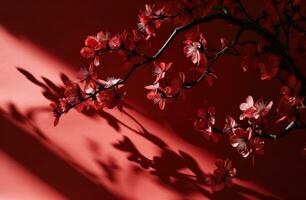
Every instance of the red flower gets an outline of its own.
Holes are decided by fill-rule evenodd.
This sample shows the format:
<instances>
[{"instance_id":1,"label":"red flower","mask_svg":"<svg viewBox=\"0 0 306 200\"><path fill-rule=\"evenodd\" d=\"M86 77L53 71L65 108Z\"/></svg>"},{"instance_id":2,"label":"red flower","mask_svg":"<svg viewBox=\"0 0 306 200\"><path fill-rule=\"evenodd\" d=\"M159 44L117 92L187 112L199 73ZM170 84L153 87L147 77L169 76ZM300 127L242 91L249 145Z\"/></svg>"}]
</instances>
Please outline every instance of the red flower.
<instances>
[{"instance_id":1,"label":"red flower","mask_svg":"<svg viewBox=\"0 0 306 200\"><path fill-rule=\"evenodd\" d=\"M56 104L53 103L49 105L51 106L53 110L53 114L55 118L54 125L55 126L58 124L59 118L62 114L68 111L67 109L71 107L75 108L78 111L82 111L86 105L86 102L82 102L83 98L85 95L77 83L71 81L67 81L65 85L64 98L60 98L58 103Z\"/></svg>"},{"instance_id":2,"label":"red flower","mask_svg":"<svg viewBox=\"0 0 306 200\"><path fill-rule=\"evenodd\" d=\"M177 94L179 94L179 96L184 97L185 93L184 91L185 91L184 85L185 81L185 74L183 72L179 72L179 73L178 77L171 81L171 87L172 93Z\"/></svg>"},{"instance_id":3,"label":"red flower","mask_svg":"<svg viewBox=\"0 0 306 200\"><path fill-rule=\"evenodd\" d=\"M183 50L186 55L187 59L189 57L191 57L191 61L195 64L200 65L200 63L204 65L205 67L207 64L207 59L204 53L203 53L206 48L207 42L205 38L204 38L202 34L200 34L198 40L196 41L194 41L190 39L185 40L184 43L186 44Z\"/></svg>"},{"instance_id":4,"label":"red flower","mask_svg":"<svg viewBox=\"0 0 306 200\"><path fill-rule=\"evenodd\" d=\"M263 63L258 63L257 66L261 80L270 80L277 75L279 67L280 59L279 57L274 55L270 55L268 59L268 63L267 64Z\"/></svg>"},{"instance_id":5,"label":"red flower","mask_svg":"<svg viewBox=\"0 0 306 200\"><path fill-rule=\"evenodd\" d=\"M271 100L268 104L264 103L263 99L259 99L261 100L256 101L255 105L254 105L256 109L256 111L254 117L255 119L259 119L257 118L262 117L268 114L273 104L273 103Z\"/></svg>"},{"instance_id":6,"label":"red flower","mask_svg":"<svg viewBox=\"0 0 306 200\"><path fill-rule=\"evenodd\" d=\"M88 81L87 81L84 87L84 90L87 95L93 94L97 89L98 91L98 87L99 87L95 81L90 80Z\"/></svg>"},{"instance_id":7,"label":"red flower","mask_svg":"<svg viewBox=\"0 0 306 200\"><path fill-rule=\"evenodd\" d=\"M65 100L67 103L72 105L78 103L83 97L84 96L83 91L82 91L77 83L70 81L68 81L65 85L65 93L64 91Z\"/></svg>"},{"instance_id":8,"label":"red flower","mask_svg":"<svg viewBox=\"0 0 306 200\"><path fill-rule=\"evenodd\" d=\"M154 104L158 104L160 109L163 110L165 107L167 100L168 100L166 96L165 98L165 95L170 95L171 93L171 88L169 87L167 87L164 89L160 87L158 82L151 85L147 86L144 88L150 90L147 95L147 97L148 99L153 101Z\"/></svg>"},{"instance_id":9,"label":"red flower","mask_svg":"<svg viewBox=\"0 0 306 200\"><path fill-rule=\"evenodd\" d=\"M123 85L117 85L109 89L105 90L101 92L96 95L97 100L102 108L105 108L112 109L116 107L120 110L122 110L123 103L122 100L123 96L126 94L126 90L123 87Z\"/></svg>"},{"instance_id":10,"label":"red flower","mask_svg":"<svg viewBox=\"0 0 306 200\"><path fill-rule=\"evenodd\" d=\"M158 16L159 13L154 13L152 7L149 5L145 5L145 11L140 11L140 14L138 15L139 19L138 27L140 31L142 31L146 32L147 36L146 40L147 38L148 40L151 36L155 36L155 30L161 26L161 20L156 19L156 17L153 21L154 16Z\"/></svg>"},{"instance_id":11,"label":"red flower","mask_svg":"<svg viewBox=\"0 0 306 200\"><path fill-rule=\"evenodd\" d=\"M142 34L138 31L134 29L132 31L133 35L132 40L137 43L138 42L143 40L144 38L143 34Z\"/></svg>"},{"instance_id":12,"label":"red flower","mask_svg":"<svg viewBox=\"0 0 306 200\"><path fill-rule=\"evenodd\" d=\"M93 67L91 66L88 67L90 68L85 67L81 67L77 77L80 81L84 81L84 80L86 81L90 79L91 78L97 76L94 74Z\"/></svg>"},{"instance_id":13,"label":"red flower","mask_svg":"<svg viewBox=\"0 0 306 200\"><path fill-rule=\"evenodd\" d=\"M80 52L82 56L89 59L89 58L93 58L96 56L96 52L104 48L106 48L107 42L109 38L109 33L100 32L95 36L88 36L85 41L85 47L82 48Z\"/></svg>"},{"instance_id":14,"label":"red flower","mask_svg":"<svg viewBox=\"0 0 306 200\"><path fill-rule=\"evenodd\" d=\"M128 33L124 32L121 34L117 34L114 36L110 38L108 43L110 48L113 49L120 49L123 43L126 39L127 38L127 34Z\"/></svg>"},{"instance_id":15,"label":"red flower","mask_svg":"<svg viewBox=\"0 0 306 200\"><path fill-rule=\"evenodd\" d=\"M203 108L198 109L197 114L197 118L194 122L193 127L194 125L195 130L202 132L204 137L208 140L212 140L215 142L217 142L219 138L215 133L213 133L212 127L215 123L215 117L216 111L215 107L211 106L207 109Z\"/></svg>"},{"instance_id":16,"label":"red flower","mask_svg":"<svg viewBox=\"0 0 306 200\"><path fill-rule=\"evenodd\" d=\"M246 100L247 101L239 105L241 106L239 107L242 112L243 110L243 112L240 116L240 120L244 119L245 117L249 118L253 118L254 116L254 112L255 114L256 108L254 106L254 102L252 96L248 96Z\"/></svg>"},{"instance_id":17,"label":"red flower","mask_svg":"<svg viewBox=\"0 0 306 200\"><path fill-rule=\"evenodd\" d=\"M253 96L248 96L245 103L240 104L240 110L244 112L240 115L240 120L243 120L244 118L253 119L251 118L257 119L266 115L267 115L271 108L273 104L273 102L271 101L267 104L264 103L262 99L258 100L254 105L254 101L252 97Z\"/></svg>"},{"instance_id":18,"label":"red flower","mask_svg":"<svg viewBox=\"0 0 306 200\"><path fill-rule=\"evenodd\" d=\"M224 187L231 187L233 186L233 182L232 180L236 175L237 171L236 170L232 165L232 161L228 159L223 160L219 159L215 161L215 165L217 166L217 170L216 168L213 173L209 175L207 180L209 185L211 186L213 191L215 192L224 189Z\"/></svg>"},{"instance_id":19,"label":"red flower","mask_svg":"<svg viewBox=\"0 0 306 200\"><path fill-rule=\"evenodd\" d=\"M264 15L266 15L261 21L261 25L265 28L272 32L274 28L274 26L273 25L277 23L279 20L279 18L276 10L275 9L272 1L265 1L265 5L263 6L263 10L266 14ZM281 1L280 2L281 4Z\"/></svg>"},{"instance_id":20,"label":"red flower","mask_svg":"<svg viewBox=\"0 0 306 200\"><path fill-rule=\"evenodd\" d=\"M110 88L115 86L115 85L119 86L122 81L122 79L118 79L114 77L108 77L105 82L105 80L99 80L97 81L105 87L103 88Z\"/></svg>"},{"instance_id":21,"label":"red flower","mask_svg":"<svg viewBox=\"0 0 306 200\"><path fill-rule=\"evenodd\" d=\"M296 119L296 114L300 112L305 108L304 101L304 97L300 97L298 96L300 91L301 86L301 82L296 79L295 76L291 75L288 79L288 85L286 85L281 88L281 92L282 96L278 104L277 112L279 116L279 118L276 122L286 121L291 122L295 121Z\"/></svg>"},{"instance_id":22,"label":"red flower","mask_svg":"<svg viewBox=\"0 0 306 200\"><path fill-rule=\"evenodd\" d=\"M239 153L245 158L247 157L253 152L257 154L263 154L264 141L257 137L254 137L252 128L248 127L246 130L239 128L235 129L234 133L231 135L230 136L230 142L233 147L236 148Z\"/></svg>"},{"instance_id":23,"label":"red flower","mask_svg":"<svg viewBox=\"0 0 306 200\"><path fill-rule=\"evenodd\" d=\"M58 125L60 116L65 112L66 112L67 106L68 106L66 101L64 100L66 99L60 98L58 104L52 103L50 105L52 108L53 116L55 117L54 122L54 126Z\"/></svg>"},{"instance_id":24,"label":"red flower","mask_svg":"<svg viewBox=\"0 0 306 200\"><path fill-rule=\"evenodd\" d=\"M223 132L229 134L234 132L238 125L234 119L233 117L232 119L232 117L228 115L225 120L226 122L224 127Z\"/></svg>"},{"instance_id":25,"label":"red flower","mask_svg":"<svg viewBox=\"0 0 306 200\"><path fill-rule=\"evenodd\" d=\"M89 47L83 47L80 52L83 57L88 59L91 58L95 57L96 53L94 49Z\"/></svg>"},{"instance_id":26,"label":"red flower","mask_svg":"<svg viewBox=\"0 0 306 200\"><path fill-rule=\"evenodd\" d=\"M157 91L159 87L159 83L157 82L155 83L154 83L151 85L145 86L145 89L152 90L150 91L156 92L157 92Z\"/></svg>"},{"instance_id":27,"label":"red flower","mask_svg":"<svg viewBox=\"0 0 306 200\"><path fill-rule=\"evenodd\" d=\"M243 50L241 51L243 59L241 66L241 67L245 73L251 66L255 66L257 62L258 58L261 53L262 52L260 52L262 48L260 47L262 46L261 43L257 43L257 45L255 45L256 43L254 44L247 44L242 46Z\"/></svg>"},{"instance_id":28,"label":"red flower","mask_svg":"<svg viewBox=\"0 0 306 200\"><path fill-rule=\"evenodd\" d=\"M161 63L154 62L155 69L154 70L154 74L156 77L155 81L153 82L156 83L160 80L164 78L165 76L166 71L168 71L172 64L171 62L167 64L164 62L159 62Z\"/></svg>"}]
</instances>

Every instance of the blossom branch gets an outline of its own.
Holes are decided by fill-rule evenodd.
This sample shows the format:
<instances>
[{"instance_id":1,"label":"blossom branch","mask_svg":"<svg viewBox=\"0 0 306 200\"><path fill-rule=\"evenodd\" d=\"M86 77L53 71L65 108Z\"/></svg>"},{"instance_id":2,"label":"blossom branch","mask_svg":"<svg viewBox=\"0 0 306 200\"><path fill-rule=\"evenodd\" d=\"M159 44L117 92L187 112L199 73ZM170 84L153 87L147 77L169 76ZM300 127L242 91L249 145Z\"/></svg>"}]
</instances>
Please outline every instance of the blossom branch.
<instances>
[{"instance_id":1,"label":"blossom branch","mask_svg":"<svg viewBox=\"0 0 306 200\"><path fill-rule=\"evenodd\" d=\"M190 89L202 81L205 77L211 73L211 70L214 64L219 58L219 57L223 55L227 52L232 48L234 48L234 47L238 41L243 31L240 29L239 29L236 34L234 39L233 40L230 44L230 45L225 47L215 54L215 55L211 61L209 65L202 75L197 79L197 81L189 83L185 83L184 86L185 89Z\"/></svg>"},{"instance_id":2,"label":"blossom branch","mask_svg":"<svg viewBox=\"0 0 306 200\"><path fill-rule=\"evenodd\" d=\"M306 129L306 126L304 125L299 126L295 125L291 125L293 126L287 129L284 129L284 130L276 134L271 134L267 133L259 134L259 133L255 135L261 138L270 139L276 140L284 137L285 136L286 136L292 131L296 129L299 130Z\"/></svg>"},{"instance_id":3,"label":"blossom branch","mask_svg":"<svg viewBox=\"0 0 306 200\"><path fill-rule=\"evenodd\" d=\"M276 111L277 115L276 123L286 122L285 128L278 133L269 133L268 121L266 117L273 105L273 101L266 102L262 99L254 101L252 96L248 96L245 102L241 103L239 107L242 113L239 118L241 122L237 123L230 115L225 118L225 125L223 129L216 127L216 108L212 105L207 108L199 108L193 124L195 129L200 132L205 139L217 142L224 133L228 136L232 146L245 158L253 154L263 154L264 146L264 139L271 139L276 140L285 136L294 129L306 129L306 125L300 114L304 107L306 84L306 78L300 69L295 65L296 53L304 52L305 47L300 43L300 37L295 38L291 37L297 34L306 33L302 23L306 21L299 2L269 0L261 15L257 17L250 14L241 0L232 0L228 1L202 1L197 5L192 1L178 1L178 5L165 4L145 5L145 10L140 10L138 26L139 30L125 31L112 36L108 33L102 31L94 36L88 36L80 53L86 58L91 60L88 68L81 68L79 82L65 81L64 97L59 99L57 105L52 105L55 117L54 125L58 123L59 117L73 108L79 111L89 108L98 111L105 108L111 109L117 107L121 112L124 104L121 99L126 92L123 86L140 67L153 63L155 67L153 72L156 77L152 85L144 86L149 90L147 98L157 104L162 111L165 107L167 101L184 95L185 90L190 89L206 80L209 86L212 86L214 74L212 69L223 55L244 56L242 67L244 71L255 61L261 80L269 80L275 77L283 84ZM221 47L213 48L208 47L206 39L199 29L191 34L186 34L183 51L193 64L197 65L196 70L201 74L194 80L188 83L183 72L178 73L178 77L170 82L166 78L166 73L173 63L157 62L180 33L201 25L210 23L221 21L238 29L230 42L224 37L220 38ZM175 172L173 177L197 184L206 182L213 186L213 190L222 187L231 185L231 179L235 176L236 172L229 160L216 162L218 169L206 177ZM104 52L115 52L134 63L120 79L110 77L105 80L100 79L94 69L100 65L100 59ZM144 42L156 35L156 31L165 22L179 23L184 25L176 27L159 49L151 56L139 51L139 42ZM134 156L132 161L139 162L143 167L154 169L157 159L147 159L126 139L117 145L118 149L126 141L128 146L132 147L130 152ZM243 40L241 36L246 32L251 32L256 36L251 39ZM245 54L240 47L248 50ZM128 150L122 147L124 151Z\"/></svg>"},{"instance_id":4,"label":"blossom branch","mask_svg":"<svg viewBox=\"0 0 306 200\"><path fill-rule=\"evenodd\" d=\"M69 106L64 112L57 113L61 115L61 114L69 111L73 107L82 103L87 100L95 97L95 95L107 89L110 89L118 85L126 82L136 69L143 65L148 64L157 59L161 56L173 40L175 39L176 35L197 25L210 22L217 20L223 20L235 25L239 27L244 30L252 30L257 33L261 36L274 47L279 51L281 55L284 55L288 63L292 63L292 59L288 57L287 53L284 48L281 42L279 41L270 33L256 24L252 22L245 20L236 18L231 15L222 13L218 13L216 14L212 14L198 18L185 25L175 28L170 36L163 45L157 52L154 56L151 57L145 56L145 60L135 64L133 66L124 77L123 79L111 87L107 88L102 88L96 91L92 94L82 99L75 104ZM209 72L211 66L219 57L221 55L229 49L225 48L219 52L213 60L211 65L198 80L199 83ZM300 71L294 67L290 64L290 68L293 74L304 83L305 79ZM185 88L191 88L188 84ZM193 87L192 85L196 83L190 85Z\"/></svg>"}]
</instances>

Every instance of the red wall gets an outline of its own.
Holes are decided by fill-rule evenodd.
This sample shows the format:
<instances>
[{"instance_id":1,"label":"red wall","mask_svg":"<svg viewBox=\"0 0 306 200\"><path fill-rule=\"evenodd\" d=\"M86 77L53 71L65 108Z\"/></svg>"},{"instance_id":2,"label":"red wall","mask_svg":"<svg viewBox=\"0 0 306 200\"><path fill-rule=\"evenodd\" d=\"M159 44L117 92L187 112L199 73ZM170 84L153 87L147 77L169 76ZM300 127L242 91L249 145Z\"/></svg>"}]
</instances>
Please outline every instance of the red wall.
<instances>
[{"instance_id":1,"label":"red wall","mask_svg":"<svg viewBox=\"0 0 306 200\"><path fill-rule=\"evenodd\" d=\"M306 134L297 131L278 141L266 141L265 156L256 158L254 167L249 159L243 159L232 149L226 139L222 140L218 145L208 142L192 129L192 119L197 108L206 100L217 108L217 125L222 125L226 114L239 115L238 105L249 95L267 100L276 100L280 84L276 81L260 81L253 72L244 73L240 67L241 59L226 57L217 63L216 68L218 79L213 87L209 87L204 83L190 91L186 100L180 100L168 106L165 111L161 111L145 98L145 91L143 87L152 81L152 66L147 66L139 70L128 82L128 98L131 105L138 111L153 120L173 130L173 132L164 132L164 134L171 134L198 148L200 152L204 149L221 158L231 158L238 170L238 178L257 184L284 199L305 199L306 158L302 151L306 140ZM3 2L0 8L0 25L6 29L11 35L17 38L25 38L37 46L49 55L54 57L70 67L76 71L87 62L79 55L79 51L83 45L84 38L101 30L105 30L115 33L128 29L135 28L139 9L143 9L145 2L141 1L127 1L123 0L111 1L91 0L85 1L77 0L53 1L41 0L19 1L11 0ZM163 61L173 61L173 73L186 70L192 65L184 58L182 41L184 37L180 35L165 54ZM209 43L218 41L221 36L226 36L232 31L234 27L224 26L220 23L206 25L201 28ZM111 56L102 61L103 69L102 74L123 74L126 69L120 61L113 61ZM9 143L20 139L31 145L31 139L24 137L21 133L17 134L16 127L1 119L1 123L7 124L5 129L1 129L1 134L5 133ZM153 39L152 46L147 53L152 55L163 43L173 28L165 25L165 29ZM85 181L67 167L60 170L67 179L67 185L71 181ZM48 176L49 171L37 170L42 172L43 179L53 187L64 188L66 184L56 185L57 181ZM47 157L54 161L54 168L59 168L61 163L55 155L43 151L38 156ZM74 188L80 193L97 192L97 197L100 191L89 184L85 183L86 189ZM226 191L215 196L216 199L225 199L232 192ZM3 151L18 151L18 146L13 147L3 147ZM68 190L62 189L68 198L75 198ZM15 133L10 136L6 135L9 132ZM243 197L232 195L235 199ZM256 7L257 1L252 1ZM7 143L0 146L9 146ZM25 159L24 164L29 165ZM107 195L113 195L106 192Z\"/></svg>"}]
</instances>

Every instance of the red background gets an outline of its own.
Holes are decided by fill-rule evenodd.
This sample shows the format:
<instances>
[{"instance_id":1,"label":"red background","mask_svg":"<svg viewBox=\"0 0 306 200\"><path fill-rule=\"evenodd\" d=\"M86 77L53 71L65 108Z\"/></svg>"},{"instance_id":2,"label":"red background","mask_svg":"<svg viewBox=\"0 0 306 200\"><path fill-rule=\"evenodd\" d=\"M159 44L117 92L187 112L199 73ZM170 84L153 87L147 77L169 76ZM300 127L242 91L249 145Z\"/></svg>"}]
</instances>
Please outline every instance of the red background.
<instances>
[{"instance_id":1,"label":"red background","mask_svg":"<svg viewBox=\"0 0 306 200\"><path fill-rule=\"evenodd\" d=\"M215 69L219 78L213 87L209 87L204 83L190 91L186 100L180 100L168 106L165 111L161 111L144 97L146 91L142 88L152 82L152 66L145 66L137 71L128 82L128 93L127 98L134 109L154 121L172 130L171 132L161 130L164 137L168 134L196 147L200 155L203 150L210 152L217 157L232 159L238 171L238 178L259 185L271 194L284 199L305 199L306 159L302 148L305 146L306 136L303 132L294 132L289 136L277 141L266 141L265 156L257 158L253 167L250 159L243 159L231 148L226 139L217 144L208 142L192 129L192 119L196 110L204 100L217 107L217 125L222 126L226 114L233 114L237 116L239 103L243 101L247 95L253 95L256 99L262 97L266 100L276 100L280 84L275 81L259 81L253 72L244 73L240 67L241 59L226 57L218 62ZM102 1L92 0L84 1L78 0L52 1L42 0L18 1L12 0L3 2L0 8L0 25L13 37L29 41L42 51L67 66L76 74L80 66L85 65L87 61L79 55L79 51L83 45L84 38L101 30L106 30L114 33L135 28L139 9L143 9L145 2L139 1L134 2L121 0L111 1ZM2 151L40 179L47 183L48 187L54 188L57 192L70 199L85 199L90 195L92 200L101 197L108 199L122 196L120 192L112 190L113 185L104 188L98 187L89 180L77 172L55 154L49 152L46 147L35 140L26 131L6 119L11 117L4 114L1 118L1 136L6 138L0 142ZM172 73L186 70L192 65L184 57L182 50L183 35L180 35L169 48L161 60L174 63ZM209 43L216 43L221 36L228 36L234 27L225 26L220 22L212 24L205 25L201 28ZM126 71L121 62L109 57L102 61L105 75L122 75ZM249 195L255 195L251 197L236 195L242 191L230 189L219 193L212 197L218 199L233 199L254 198L263 199L269 197L256 195L256 188ZM153 41L147 54L153 54L163 43L174 27L165 26ZM24 89L20 85L14 86L14 74L9 74L11 80L5 85L1 85L1 89L10 88L17 93ZM25 66L21 66L29 71L33 70L48 78L48 73L43 69L32 69L27 60L23 60ZM15 100L13 96L1 102L3 110L7 110L7 101L17 105L23 100ZM14 59L14 50L10 52L11 57L1 57L2 66L6 63L4 59ZM150 189L144 188L143 199L149 199ZM253 1L248 7L256 9L257 1ZM1 48L8 49L13 48L12 46L2 46ZM58 67L54 66L59 74L62 70ZM27 156L22 153L26 148ZM17 66L8 66L12 69ZM23 78L24 83L29 81ZM175 191L180 197L179 191Z\"/></svg>"}]
</instances>

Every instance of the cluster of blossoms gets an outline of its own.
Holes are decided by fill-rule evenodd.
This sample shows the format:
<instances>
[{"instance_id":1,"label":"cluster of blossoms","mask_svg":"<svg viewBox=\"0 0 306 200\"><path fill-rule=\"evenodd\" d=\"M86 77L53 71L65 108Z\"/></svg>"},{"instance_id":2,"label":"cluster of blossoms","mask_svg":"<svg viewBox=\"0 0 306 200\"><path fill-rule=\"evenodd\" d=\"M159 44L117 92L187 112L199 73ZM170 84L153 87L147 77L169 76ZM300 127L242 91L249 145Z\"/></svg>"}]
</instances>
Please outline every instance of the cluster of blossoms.
<instances>
[{"instance_id":1,"label":"cluster of blossoms","mask_svg":"<svg viewBox=\"0 0 306 200\"><path fill-rule=\"evenodd\" d=\"M121 111L123 104L123 98L126 93L125 82L138 67L152 63L154 67L153 74L155 79L144 88L148 90L147 98L164 110L166 105L178 97L185 97L185 89L190 89L205 79L210 87L216 78L212 68L215 62L224 54L242 57L242 69L246 72L253 65L260 79L268 81L276 77L285 85L281 87L280 96L276 110L277 116L276 123L286 123L285 132L298 124L305 126L300 116L305 108L304 104L305 79L295 66L291 55L300 54L304 55L306 50L305 34L299 22L305 22L306 10L299 0L289 1L282 0L278 1L269 0L265 3L263 15L255 19L248 15L241 1L229 0L220 1L186 0L163 0L151 5L145 5L138 15L138 30L126 31L114 35L102 31L85 39L85 45L80 52L82 56L90 61L88 67L81 68L77 81L66 80L64 94L52 105L56 126L61 115L73 108L80 112L90 109L96 110L117 108ZM239 107L241 112L238 123L232 116L226 116L224 130L216 128L216 108L212 106L205 108L199 108L193 124L194 128L202 134L204 138L217 143L223 133L228 136L230 144L244 158L264 153L264 138L268 136L274 139L279 135L267 134L267 116L273 105L272 101L265 103L262 98L254 102L252 95L248 97ZM195 70L200 73L199 79L189 82L189 74L180 71L175 78L169 81L167 75L174 67L175 63L157 61L179 31L190 29L202 22L211 22L215 20L222 20L231 25L237 26L237 33L230 42L223 35L217 48L211 48L200 29L190 31L183 43L184 47L182 49L186 59L190 59L193 67L188 70ZM126 60L134 64L123 78L100 78L95 71L101 66L102 55L108 52L116 52ZM237 173L229 159L216 161L217 169L205 180L216 191L233 184L232 179ZM167 21L179 26L154 56L150 57L140 51L139 45L144 44L148 46L150 38L155 37L159 28ZM263 40L258 39L241 41L241 36L245 30L252 31L260 36ZM151 161L142 157L138 160L147 160L142 166L147 169ZM293 34L289 31L291 27L300 33L290 38ZM133 57L139 57L141 61L137 63Z\"/></svg>"},{"instance_id":2,"label":"cluster of blossoms","mask_svg":"<svg viewBox=\"0 0 306 200\"><path fill-rule=\"evenodd\" d=\"M196 184L200 187L203 185L210 187L213 192L221 191L225 187L232 187L234 183L234 179L237 172L233 165L231 160L227 159L217 159L215 162L216 167L212 173L204 173L199 167L189 164L194 162L193 158L185 152L180 151L177 153L171 150L164 150L159 156L155 156L151 159L142 154L128 137L124 137L123 139L113 144L114 147L128 154L127 158L131 161L137 164L146 169L150 170L150 173L155 175L162 179L164 183L176 184L183 180L189 183ZM169 159L176 163L175 165L169 165ZM188 174L182 173L182 170L187 170L191 173ZM165 168L162 166L168 166Z\"/></svg>"},{"instance_id":3,"label":"cluster of blossoms","mask_svg":"<svg viewBox=\"0 0 306 200\"><path fill-rule=\"evenodd\" d=\"M263 155L264 151L264 141L259 137L254 134L254 132L253 127L247 127L246 129L239 127L237 128L232 128L232 131L229 136L231 145L245 158L249 156L252 153L259 155Z\"/></svg>"},{"instance_id":4,"label":"cluster of blossoms","mask_svg":"<svg viewBox=\"0 0 306 200\"><path fill-rule=\"evenodd\" d=\"M246 98L246 102L240 104L240 109L242 113L239 118L241 120L248 119L248 126L245 128L239 126L236 122L231 116L227 116L225 125L224 130L229 136L230 142L233 147L244 157L248 157L252 153L262 155L264 152L263 147L264 149L264 142L260 137L264 130L264 118L269 112L274 102L264 103L263 99L260 99L254 103L253 97L249 96Z\"/></svg>"},{"instance_id":5,"label":"cluster of blossoms","mask_svg":"<svg viewBox=\"0 0 306 200\"><path fill-rule=\"evenodd\" d=\"M254 43L256 42L248 44L244 47L244 59L241 66L244 72L245 70L245 72L251 67L249 66L254 66L256 70L258 73L259 78L262 80L270 80L275 77L276 77L279 71L280 66L281 58L279 55L271 54L272 53L267 54L266 46L261 43Z\"/></svg>"},{"instance_id":6,"label":"cluster of blossoms","mask_svg":"<svg viewBox=\"0 0 306 200\"><path fill-rule=\"evenodd\" d=\"M218 135L213 132L213 127L215 123L215 117L216 111L215 107L211 106L207 108L209 109L203 108L199 108L197 112L197 117L193 125L195 129L196 130L202 133L205 139L206 138L208 140L213 140L211 141L217 142L219 139Z\"/></svg>"},{"instance_id":7,"label":"cluster of blossoms","mask_svg":"<svg viewBox=\"0 0 306 200\"><path fill-rule=\"evenodd\" d=\"M278 104L277 112L280 118L276 121L279 122L285 121L291 123L296 122L296 118L300 112L302 112L305 108L304 101L305 97L303 96L299 96L301 87L301 82L296 79L295 76L292 75L288 77L288 84L281 87L280 91L281 93L281 97Z\"/></svg>"},{"instance_id":8,"label":"cluster of blossoms","mask_svg":"<svg viewBox=\"0 0 306 200\"><path fill-rule=\"evenodd\" d=\"M172 63L168 63L162 62L160 63L154 62L155 69L154 70L154 76L156 76L156 78L152 85L145 86L145 90L146 89L150 91L146 94L148 99L153 101L153 103L158 104L160 109L162 110L164 109L167 102L171 101L171 99L178 96L183 94L183 90L185 79L185 74L182 72L179 73L178 78L173 80L170 85L165 81L164 80L165 75L172 65Z\"/></svg>"},{"instance_id":9,"label":"cluster of blossoms","mask_svg":"<svg viewBox=\"0 0 306 200\"><path fill-rule=\"evenodd\" d=\"M242 112L239 119L241 120L248 119L246 127L241 126L237 123L233 117L227 116L225 120L225 125L223 129L223 133L228 134L231 145L244 157L248 157L251 153L258 154L263 154L264 141L260 137L264 128L263 119L269 112L273 104L272 100L267 104L261 99L255 102L251 96L247 96L246 102L240 104L240 109ZM217 131L213 131L214 126L215 122L215 114L216 112L214 107L210 106L207 110L204 108L199 109L197 114L198 118L194 122L194 128L199 131L203 133L206 139L211 139L216 142L220 136Z\"/></svg>"},{"instance_id":10,"label":"cluster of blossoms","mask_svg":"<svg viewBox=\"0 0 306 200\"><path fill-rule=\"evenodd\" d=\"M267 115L271 108L273 104L273 103L271 100L269 103L265 104L262 98L254 103L252 96L248 96L246 99L246 102L242 103L239 107L242 112L244 112L239 116L240 120L242 120L246 118L250 120L253 119L258 119L259 117L263 117Z\"/></svg>"},{"instance_id":11,"label":"cluster of blossoms","mask_svg":"<svg viewBox=\"0 0 306 200\"><path fill-rule=\"evenodd\" d=\"M207 47L207 42L203 35L204 34L199 34L199 36L192 34L188 39L184 41L185 46L184 48L184 52L186 55L188 59L189 56L193 64L202 65L205 67L207 66L207 59L205 53L205 51Z\"/></svg>"},{"instance_id":12,"label":"cluster of blossoms","mask_svg":"<svg viewBox=\"0 0 306 200\"><path fill-rule=\"evenodd\" d=\"M268 57L268 61L266 63L260 62L257 63L257 66L261 80L270 80L277 75L279 68L280 61L280 57L275 55L271 55Z\"/></svg>"},{"instance_id":13,"label":"cluster of blossoms","mask_svg":"<svg viewBox=\"0 0 306 200\"><path fill-rule=\"evenodd\" d=\"M63 97L59 99L59 103L56 104L52 103L53 113L55 117L54 125L58 124L59 119L63 113L68 112L71 108L75 108L79 112L92 109L99 111L98 110L106 108L111 109L116 107L121 110L122 106L122 98L126 92L122 83L120 85L121 79L112 78L108 78L107 80L98 79L91 77L83 80L85 81L77 82L67 81L65 87L65 91ZM80 84L80 83L84 82L84 86L82 90ZM84 68L81 72L84 73Z\"/></svg>"},{"instance_id":14,"label":"cluster of blossoms","mask_svg":"<svg viewBox=\"0 0 306 200\"><path fill-rule=\"evenodd\" d=\"M82 48L80 52L82 56L89 59L90 58L95 58L100 50L105 49L110 45L109 43L110 35L108 32L104 33L105 32L100 32L95 36L88 36L85 41L85 47Z\"/></svg>"},{"instance_id":15,"label":"cluster of blossoms","mask_svg":"<svg viewBox=\"0 0 306 200\"><path fill-rule=\"evenodd\" d=\"M146 39L148 40L149 38L153 36L153 37L156 36L156 29L160 28L163 22L164 23L166 19L171 18L171 16L167 16L167 14L166 10L167 10L166 6L164 6L160 8L155 8L155 6L145 5L145 9L144 11L140 11L140 13L138 16L139 20L138 27L140 31L145 32L147 36Z\"/></svg>"},{"instance_id":16,"label":"cluster of blossoms","mask_svg":"<svg viewBox=\"0 0 306 200\"><path fill-rule=\"evenodd\" d=\"M265 116L268 114L272 107L273 103L272 101L265 103L262 98L254 102L252 96L248 96L245 102L241 103L239 107L242 113L239 118L241 120L247 120L247 125L239 125L233 117L227 116L225 120L225 125L222 132L228 135L231 146L233 147L245 158L251 155L264 155L264 142L262 138L265 133ZM288 78L288 85L281 87L281 97L277 109L279 117L276 121L277 124L283 121L290 122L286 129L288 129L294 124L297 119L298 113L305 109L303 102L305 98L298 96L301 85L293 75ZM200 131L208 141L211 139L216 142L220 136L220 132L214 131L215 119L215 108L211 105L208 109L200 108L197 113L197 117L194 123L195 130Z\"/></svg>"},{"instance_id":17,"label":"cluster of blossoms","mask_svg":"<svg viewBox=\"0 0 306 200\"><path fill-rule=\"evenodd\" d=\"M123 33L119 33L113 36L108 32L104 32L102 31L96 34L96 36L88 36L85 41L85 46L80 51L81 55L85 58L93 60L92 63L95 66L99 66L101 62L100 61L100 56L105 52L110 52L115 51L119 52L119 55L126 57L128 61L134 56L144 56L137 53L136 49L139 43L144 40L144 35L135 29L130 32L123 31Z\"/></svg>"}]
</instances>

